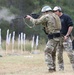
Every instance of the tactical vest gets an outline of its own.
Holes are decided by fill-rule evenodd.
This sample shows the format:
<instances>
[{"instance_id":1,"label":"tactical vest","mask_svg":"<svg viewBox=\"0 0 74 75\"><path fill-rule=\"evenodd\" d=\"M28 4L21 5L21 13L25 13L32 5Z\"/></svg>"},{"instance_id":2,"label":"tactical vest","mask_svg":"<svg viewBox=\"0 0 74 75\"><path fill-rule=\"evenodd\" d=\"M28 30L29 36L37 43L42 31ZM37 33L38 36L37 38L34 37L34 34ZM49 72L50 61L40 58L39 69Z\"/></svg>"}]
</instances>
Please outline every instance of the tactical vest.
<instances>
[{"instance_id":1,"label":"tactical vest","mask_svg":"<svg viewBox=\"0 0 74 75\"><path fill-rule=\"evenodd\" d=\"M57 15L53 13L52 15L55 20L56 25L56 29L59 30L61 29L61 23L60 19Z\"/></svg>"},{"instance_id":2,"label":"tactical vest","mask_svg":"<svg viewBox=\"0 0 74 75\"><path fill-rule=\"evenodd\" d=\"M46 18L47 20L44 25L45 25L44 28L47 34L55 33L59 31L60 32L61 27L61 23L60 19L57 15L53 13L49 13Z\"/></svg>"}]
</instances>

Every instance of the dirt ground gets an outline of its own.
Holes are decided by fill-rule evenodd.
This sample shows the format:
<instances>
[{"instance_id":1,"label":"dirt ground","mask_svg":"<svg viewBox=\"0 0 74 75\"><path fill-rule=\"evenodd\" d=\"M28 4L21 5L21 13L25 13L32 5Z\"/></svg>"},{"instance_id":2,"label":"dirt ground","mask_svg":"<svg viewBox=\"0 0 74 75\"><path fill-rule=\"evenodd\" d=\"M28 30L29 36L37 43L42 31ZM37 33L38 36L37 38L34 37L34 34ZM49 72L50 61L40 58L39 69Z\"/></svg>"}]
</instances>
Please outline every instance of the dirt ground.
<instances>
[{"instance_id":1,"label":"dirt ground","mask_svg":"<svg viewBox=\"0 0 74 75\"><path fill-rule=\"evenodd\" d=\"M65 70L63 71L59 71L58 69L57 58L56 61L56 72L50 73L48 71L47 65L46 65L44 57L44 53L42 51L41 53L35 54L29 53L21 55L22 54L11 54L5 55L2 57L0 57L0 75L74 75L74 71L72 70L72 66L71 65L68 57L66 53L67 52L64 52L64 56Z\"/></svg>"}]
</instances>

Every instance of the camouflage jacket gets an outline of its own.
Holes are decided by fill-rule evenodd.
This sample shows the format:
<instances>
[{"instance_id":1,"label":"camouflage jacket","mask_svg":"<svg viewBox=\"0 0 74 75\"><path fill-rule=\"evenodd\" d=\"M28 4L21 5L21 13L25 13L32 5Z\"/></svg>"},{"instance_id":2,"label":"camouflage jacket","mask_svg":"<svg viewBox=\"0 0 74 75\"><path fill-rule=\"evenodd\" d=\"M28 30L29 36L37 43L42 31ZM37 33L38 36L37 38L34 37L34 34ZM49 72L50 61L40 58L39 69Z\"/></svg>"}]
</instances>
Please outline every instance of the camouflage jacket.
<instances>
[{"instance_id":1,"label":"camouflage jacket","mask_svg":"<svg viewBox=\"0 0 74 75\"><path fill-rule=\"evenodd\" d=\"M58 32L56 31L60 31L61 27L61 22L58 16L53 13L47 13L49 14L45 14L40 17L41 18L35 19L31 17L30 20L34 25L41 25L42 24L45 29L45 30L48 34Z\"/></svg>"}]
</instances>

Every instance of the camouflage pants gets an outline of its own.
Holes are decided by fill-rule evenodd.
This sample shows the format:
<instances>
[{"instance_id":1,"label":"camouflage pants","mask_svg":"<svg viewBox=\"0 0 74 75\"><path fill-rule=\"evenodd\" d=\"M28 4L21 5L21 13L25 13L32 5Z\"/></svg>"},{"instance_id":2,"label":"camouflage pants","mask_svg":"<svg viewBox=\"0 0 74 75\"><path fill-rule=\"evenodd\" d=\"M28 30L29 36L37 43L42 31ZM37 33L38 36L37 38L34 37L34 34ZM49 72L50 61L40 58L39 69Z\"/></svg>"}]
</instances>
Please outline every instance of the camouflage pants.
<instances>
[{"instance_id":1,"label":"camouflage pants","mask_svg":"<svg viewBox=\"0 0 74 75\"><path fill-rule=\"evenodd\" d=\"M55 61L56 55L56 49L59 44L60 44L59 39L58 40L52 39L50 40L48 40L45 50L45 60L49 69L55 69L56 67Z\"/></svg>"},{"instance_id":2,"label":"camouflage pants","mask_svg":"<svg viewBox=\"0 0 74 75\"><path fill-rule=\"evenodd\" d=\"M62 37L62 42L60 43L63 43L59 46L58 50L59 48L58 53L58 58L59 70L64 70L64 66L63 57L63 49L65 49L67 51L69 59L70 59L70 62L72 65L74 71L74 54L72 48L72 42L70 38L70 36L65 43L63 40L64 40Z\"/></svg>"}]
</instances>

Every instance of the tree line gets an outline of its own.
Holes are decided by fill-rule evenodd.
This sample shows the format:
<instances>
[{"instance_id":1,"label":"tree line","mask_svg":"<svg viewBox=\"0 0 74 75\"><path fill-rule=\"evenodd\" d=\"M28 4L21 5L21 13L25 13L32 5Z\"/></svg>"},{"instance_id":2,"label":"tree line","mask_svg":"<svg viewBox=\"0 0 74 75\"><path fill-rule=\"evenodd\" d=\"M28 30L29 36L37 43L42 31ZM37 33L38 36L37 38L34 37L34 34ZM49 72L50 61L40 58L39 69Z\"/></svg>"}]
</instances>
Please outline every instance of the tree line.
<instances>
[{"instance_id":1,"label":"tree line","mask_svg":"<svg viewBox=\"0 0 74 75\"><path fill-rule=\"evenodd\" d=\"M6 9L8 9L8 12L10 11L10 13L7 14L9 16L9 19L11 19L11 21L10 22L6 20L6 19L8 19L8 17L5 15L6 16L6 19L4 19L4 17L2 18L2 17L0 17L0 28L2 29L2 37L4 39L6 38L6 32L8 28L10 31L11 34L14 30L16 34L16 38L18 36L18 34L20 34L22 32L26 33L28 37L27 38L30 38L30 36L32 36L32 35L39 35L40 37L42 37L42 38L46 38L45 33L43 32L43 30L42 30L42 26L38 26L31 29L28 27L25 24L22 18L18 19L13 18L13 15L17 16L16 15L20 17L22 16L22 17L24 16L31 13L37 13L40 14L41 8L45 5L50 5L52 8L57 5L57 6L61 6L64 12L70 15L74 22L74 15L73 14L74 12L73 6L74 6L74 0L71 1L71 0L0 0L0 15L2 15L3 16L4 15L1 11L5 7ZM3 12L6 12L5 14L7 13L7 11L4 11L5 9L3 10ZM12 18L11 18L11 15L12 15ZM73 33L74 33L74 30Z\"/></svg>"}]
</instances>

